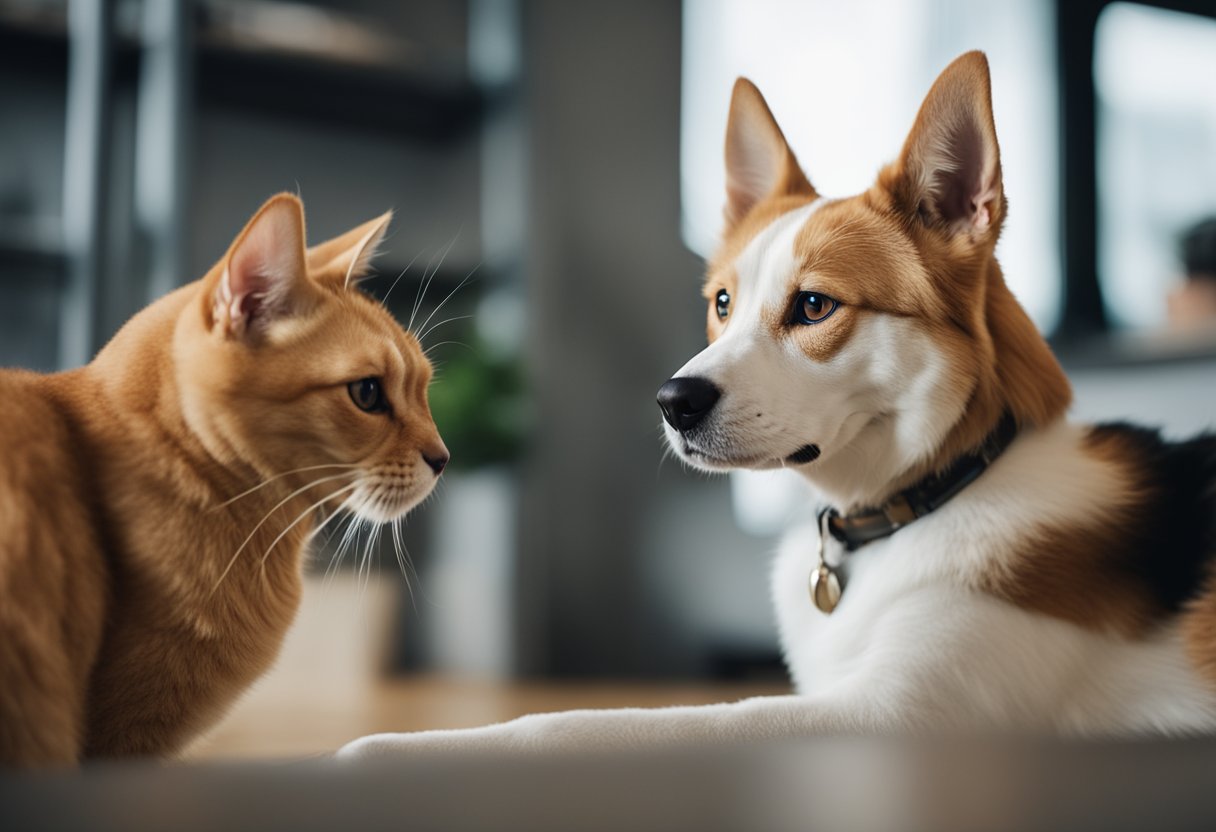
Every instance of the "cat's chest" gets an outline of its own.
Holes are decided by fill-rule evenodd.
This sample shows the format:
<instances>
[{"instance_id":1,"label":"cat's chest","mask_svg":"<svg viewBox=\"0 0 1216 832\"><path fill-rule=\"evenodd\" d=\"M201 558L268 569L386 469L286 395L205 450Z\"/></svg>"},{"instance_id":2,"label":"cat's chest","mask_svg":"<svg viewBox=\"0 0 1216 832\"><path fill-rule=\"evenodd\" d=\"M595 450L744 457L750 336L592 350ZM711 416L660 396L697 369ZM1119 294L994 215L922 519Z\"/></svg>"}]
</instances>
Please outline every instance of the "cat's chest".
<instances>
[{"instance_id":1,"label":"cat's chest","mask_svg":"<svg viewBox=\"0 0 1216 832\"><path fill-rule=\"evenodd\" d=\"M221 594L195 609L166 609L166 595L150 603L134 604L115 619L91 682L90 754L167 753L179 748L191 737L216 721L248 685L271 666L293 621L300 599L299 576L281 576L273 594L245 592L238 599Z\"/></svg>"}]
</instances>

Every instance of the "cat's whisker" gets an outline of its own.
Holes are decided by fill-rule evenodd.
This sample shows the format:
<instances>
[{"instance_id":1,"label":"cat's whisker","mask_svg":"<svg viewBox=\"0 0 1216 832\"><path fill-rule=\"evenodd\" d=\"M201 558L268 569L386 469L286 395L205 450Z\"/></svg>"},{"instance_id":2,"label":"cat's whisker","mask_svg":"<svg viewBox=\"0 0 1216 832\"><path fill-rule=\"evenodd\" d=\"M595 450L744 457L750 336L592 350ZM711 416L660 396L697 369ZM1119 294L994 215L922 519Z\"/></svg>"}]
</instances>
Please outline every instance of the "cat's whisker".
<instances>
[{"instance_id":1,"label":"cat's whisker","mask_svg":"<svg viewBox=\"0 0 1216 832\"><path fill-rule=\"evenodd\" d=\"M304 543L304 548L314 555L311 545L313 541L323 533L325 534L325 541L320 545L327 546L332 537L332 531L336 526L331 528L330 524L337 518L341 516L344 508L352 495L348 495L338 506L328 513L325 517L306 537Z\"/></svg>"},{"instance_id":2,"label":"cat's whisker","mask_svg":"<svg viewBox=\"0 0 1216 832\"><path fill-rule=\"evenodd\" d=\"M416 294L415 300L410 319L406 327L406 331L412 331L413 322L425 298L426 292L429 285L429 280L432 274L431 269L435 264L440 252L436 250L429 260L423 271Z\"/></svg>"},{"instance_id":3,"label":"cat's whisker","mask_svg":"<svg viewBox=\"0 0 1216 832\"><path fill-rule=\"evenodd\" d=\"M389 297L399 282L410 270L422 252L420 250L404 268L394 280L385 294L381 301L381 305L386 308Z\"/></svg>"},{"instance_id":4,"label":"cat's whisker","mask_svg":"<svg viewBox=\"0 0 1216 832\"><path fill-rule=\"evenodd\" d=\"M367 525L367 533L364 540L362 554L360 560L358 575L358 596L357 603L358 607L366 612L366 606L365 601L367 592L370 585L372 566L372 547L379 526L370 521ZM374 509L378 501L373 498L371 505Z\"/></svg>"},{"instance_id":5,"label":"cat's whisker","mask_svg":"<svg viewBox=\"0 0 1216 832\"><path fill-rule=\"evenodd\" d=\"M316 502L307 508L274 539L261 558L261 565L264 567L269 554L280 541L297 525L312 514L312 512L337 496L358 487L360 483L356 482L342 487L330 495Z\"/></svg>"},{"instance_id":6,"label":"cat's whisker","mask_svg":"<svg viewBox=\"0 0 1216 832\"><path fill-rule=\"evenodd\" d=\"M433 350L446 345L454 345L462 347L475 353L476 351L473 347L461 341L453 340L446 340L432 345L423 350L423 355L428 356Z\"/></svg>"},{"instance_id":7,"label":"cat's whisker","mask_svg":"<svg viewBox=\"0 0 1216 832\"><path fill-rule=\"evenodd\" d=\"M374 564L378 564L378 542L382 525L372 523L364 547L364 571L363 582L360 592L359 606L363 608L366 614L366 606L365 601L372 579L372 569ZM372 504L378 508L379 501L378 499Z\"/></svg>"},{"instance_id":8,"label":"cat's whisker","mask_svg":"<svg viewBox=\"0 0 1216 832\"><path fill-rule=\"evenodd\" d=\"M417 614L418 610L414 589L407 570L407 564L410 560L408 550L403 541L400 526L403 519L399 517L393 521L392 527L395 554L410 598L412 610ZM417 578L417 572L415 568L415 575Z\"/></svg>"},{"instance_id":9,"label":"cat's whisker","mask_svg":"<svg viewBox=\"0 0 1216 832\"><path fill-rule=\"evenodd\" d=\"M344 463L332 463L307 466L275 475L237 495L211 508L211 512L227 506L246 496L251 494L284 477L299 473L326 468L358 468L358 464Z\"/></svg>"},{"instance_id":10,"label":"cat's whisker","mask_svg":"<svg viewBox=\"0 0 1216 832\"><path fill-rule=\"evenodd\" d=\"M430 334L435 330L445 324L474 317L474 316L470 314L468 315L464 315L451 317L433 325L422 334L419 338L420 343Z\"/></svg>"},{"instance_id":11,"label":"cat's whisker","mask_svg":"<svg viewBox=\"0 0 1216 832\"><path fill-rule=\"evenodd\" d=\"M448 294L423 322L419 327L419 330L426 330L427 325L452 297L471 280L481 264L477 263L469 272ZM420 335L419 340L421 341L424 335Z\"/></svg>"},{"instance_id":12,"label":"cat's whisker","mask_svg":"<svg viewBox=\"0 0 1216 832\"><path fill-rule=\"evenodd\" d=\"M266 513L240 545L222 572L211 592L213 595L232 568L241 553L259 530L276 511L300 494L318 485L352 475L350 471L320 478L294 491L278 503Z\"/></svg>"},{"instance_id":13,"label":"cat's whisker","mask_svg":"<svg viewBox=\"0 0 1216 832\"><path fill-rule=\"evenodd\" d=\"M426 275L429 268L429 262L428 266L424 268L422 278L420 278L415 295L415 299L411 310L411 314L405 328L407 332L412 331L412 325L418 311L421 302Z\"/></svg>"},{"instance_id":14,"label":"cat's whisker","mask_svg":"<svg viewBox=\"0 0 1216 832\"><path fill-rule=\"evenodd\" d=\"M439 256L438 261L433 268L428 263L429 277L424 271L424 280L412 315L406 329L412 331L413 322L437 273L441 268L449 253L459 237L459 230L452 238Z\"/></svg>"},{"instance_id":15,"label":"cat's whisker","mask_svg":"<svg viewBox=\"0 0 1216 832\"><path fill-rule=\"evenodd\" d=\"M310 543L323 532L327 533L327 543L329 533L326 528L332 521L342 513L349 500L352 495L348 495L320 524L309 533L305 540L306 544Z\"/></svg>"},{"instance_id":16,"label":"cat's whisker","mask_svg":"<svg viewBox=\"0 0 1216 832\"><path fill-rule=\"evenodd\" d=\"M358 532L363 522L358 513L368 499L364 495L358 505L354 504L356 498L361 496L356 492L349 497L353 504L347 506L349 521L326 571L326 581L331 580L341 566L347 548L353 538L357 540Z\"/></svg>"}]
</instances>

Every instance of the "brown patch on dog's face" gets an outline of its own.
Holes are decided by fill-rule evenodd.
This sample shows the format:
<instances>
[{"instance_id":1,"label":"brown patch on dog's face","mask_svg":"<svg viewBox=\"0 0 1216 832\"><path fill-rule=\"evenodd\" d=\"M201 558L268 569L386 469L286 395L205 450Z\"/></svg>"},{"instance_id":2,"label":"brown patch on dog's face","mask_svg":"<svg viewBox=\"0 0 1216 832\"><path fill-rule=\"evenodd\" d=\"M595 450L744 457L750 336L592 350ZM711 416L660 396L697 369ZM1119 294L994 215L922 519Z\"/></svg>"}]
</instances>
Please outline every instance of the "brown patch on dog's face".
<instances>
[{"instance_id":1,"label":"brown patch on dog's face","mask_svg":"<svg viewBox=\"0 0 1216 832\"><path fill-rule=\"evenodd\" d=\"M787 213L810 204L816 199L813 189L801 194L776 196L762 200L739 222L728 225L718 249L708 264L702 293L707 302L707 342L713 343L729 323L730 315L725 319L720 319L716 309L716 298L719 291L724 289L729 295L734 306L739 294L739 282L735 263L752 241L775 221Z\"/></svg>"},{"instance_id":2,"label":"brown patch on dog's face","mask_svg":"<svg viewBox=\"0 0 1216 832\"><path fill-rule=\"evenodd\" d=\"M801 290L820 291L848 305L892 314L933 319L941 316L941 305L937 289L921 265L919 253L912 239L892 214L876 210L865 194L825 205L802 230L796 244L797 255L802 265L799 280Z\"/></svg>"},{"instance_id":3,"label":"brown patch on dog's face","mask_svg":"<svg viewBox=\"0 0 1216 832\"><path fill-rule=\"evenodd\" d=\"M932 318L935 313L933 286L918 265L918 258L910 240L890 216L872 209L864 195L825 204L799 232L795 245L795 256L801 266L788 280L785 301L768 305L764 312L766 324L774 338L791 338L811 361L826 362L847 343L860 316L874 312ZM802 326L794 320L794 307L801 292L823 295L834 305L834 311L820 323Z\"/></svg>"}]
</instances>

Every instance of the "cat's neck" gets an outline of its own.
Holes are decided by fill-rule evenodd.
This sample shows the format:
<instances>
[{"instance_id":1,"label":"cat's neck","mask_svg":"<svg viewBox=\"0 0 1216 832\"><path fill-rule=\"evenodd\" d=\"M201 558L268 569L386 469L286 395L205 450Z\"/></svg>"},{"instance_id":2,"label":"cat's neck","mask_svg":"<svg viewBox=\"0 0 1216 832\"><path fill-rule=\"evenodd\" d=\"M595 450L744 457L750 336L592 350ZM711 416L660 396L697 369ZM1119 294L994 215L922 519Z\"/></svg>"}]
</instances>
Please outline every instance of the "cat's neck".
<instances>
[{"instance_id":1,"label":"cat's neck","mask_svg":"<svg viewBox=\"0 0 1216 832\"><path fill-rule=\"evenodd\" d=\"M120 443L125 451L110 462L125 468L137 463L142 471L157 474L183 500L204 509L251 484L258 473L235 454L221 455L211 448L190 428L184 412L173 355L174 334L184 311L197 298L202 282L195 282L168 294L132 318L81 372L77 383L113 417L94 421L94 425L108 441Z\"/></svg>"},{"instance_id":2,"label":"cat's neck","mask_svg":"<svg viewBox=\"0 0 1216 832\"><path fill-rule=\"evenodd\" d=\"M223 581L224 590L255 584L269 589L297 583L301 548L313 525L308 517L286 533L284 527L306 507L305 494L289 498L296 485L289 477L235 500L231 499L266 482L265 472L204 440L187 424L172 354L175 328L184 308L198 295L195 283L167 296L132 318L87 367L47 377L47 389L74 423L92 476L93 501L117 559L136 561L190 587L194 601L203 601L199 591L216 584L243 543L245 549ZM265 557L273 541L273 557Z\"/></svg>"}]
</instances>

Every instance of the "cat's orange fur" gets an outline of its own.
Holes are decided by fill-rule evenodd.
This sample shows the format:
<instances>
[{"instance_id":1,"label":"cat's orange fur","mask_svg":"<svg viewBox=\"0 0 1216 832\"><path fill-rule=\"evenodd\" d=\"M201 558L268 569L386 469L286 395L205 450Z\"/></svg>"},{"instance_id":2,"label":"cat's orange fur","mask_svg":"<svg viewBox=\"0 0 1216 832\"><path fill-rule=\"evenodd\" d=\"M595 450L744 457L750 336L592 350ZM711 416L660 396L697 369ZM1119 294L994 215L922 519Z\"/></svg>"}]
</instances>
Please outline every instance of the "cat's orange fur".
<instances>
[{"instance_id":1,"label":"cat's orange fur","mask_svg":"<svg viewBox=\"0 0 1216 832\"><path fill-rule=\"evenodd\" d=\"M241 691L271 664L300 601L302 552L313 525L312 505L334 508L347 496L368 519L384 521L400 515L429 494L448 455L429 414L426 393L432 370L418 343L381 306L353 287L385 232L388 214L306 251L302 205L293 195L278 195L266 203L208 275L155 302L132 319L87 367L48 376L19 371L0 373L0 765L73 763L83 758L172 753L218 718ZM381 378L388 410L368 413L356 406L346 385L364 378Z\"/></svg>"}]
</instances>

